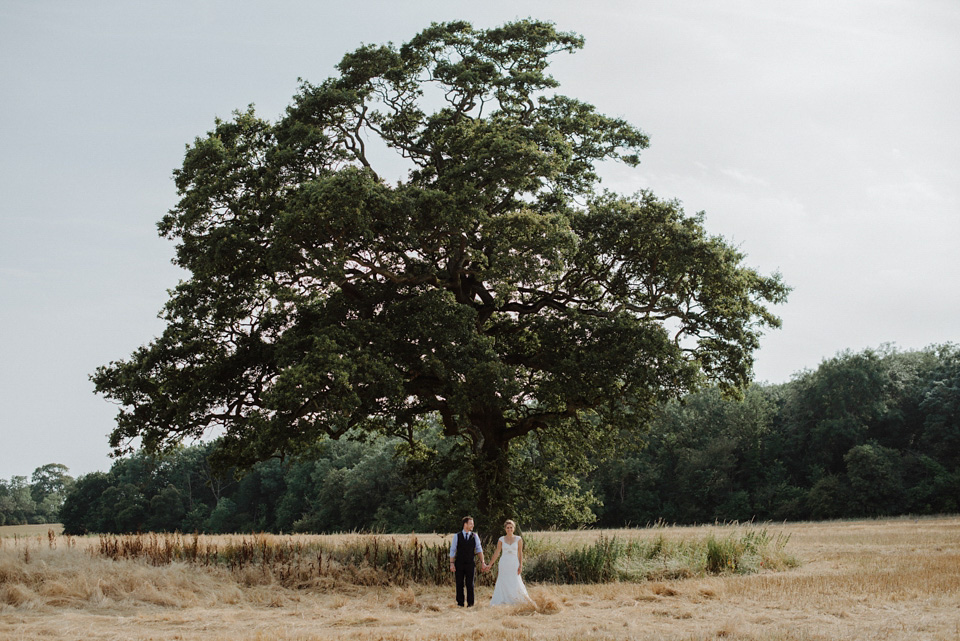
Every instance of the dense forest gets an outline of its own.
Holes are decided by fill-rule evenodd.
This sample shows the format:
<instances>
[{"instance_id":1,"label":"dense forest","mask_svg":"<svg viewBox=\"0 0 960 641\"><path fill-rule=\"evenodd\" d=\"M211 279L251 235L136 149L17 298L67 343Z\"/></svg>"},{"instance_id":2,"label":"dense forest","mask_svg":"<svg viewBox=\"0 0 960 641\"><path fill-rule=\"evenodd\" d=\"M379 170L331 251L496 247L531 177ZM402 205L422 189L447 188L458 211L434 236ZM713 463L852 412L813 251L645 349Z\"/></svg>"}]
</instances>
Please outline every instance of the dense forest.
<instances>
[{"instance_id":1,"label":"dense forest","mask_svg":"<svg viewBox=\"0 0 960 641\"><path fill-rule=\"evenodd\" d=\"M525 528L641 525L658 521L688 523L755 519L795 520L957 512L960 493L960 346L945 345L907 353L890 347L838 355L780 385L753 384L736 400L709 388L664 406L641 439L626 436L615 443L583 442L580 448L565 447L543 436L530 436L512 454L511 469L522 492L517 517ZM207 459L211 444L186 447L160 460L140 454L117 460L109 471L81 476L69 490L59 515L68 533L152 531L218 532L251 531L295 532L374 531L398 532L448 530L473 506L471 480L458 463L465 455L434 426L427 446L414 449L398 439L385 437L321 442L308 457L260 463L243 475L213 469Z\"/></svg>"}]
</instances>

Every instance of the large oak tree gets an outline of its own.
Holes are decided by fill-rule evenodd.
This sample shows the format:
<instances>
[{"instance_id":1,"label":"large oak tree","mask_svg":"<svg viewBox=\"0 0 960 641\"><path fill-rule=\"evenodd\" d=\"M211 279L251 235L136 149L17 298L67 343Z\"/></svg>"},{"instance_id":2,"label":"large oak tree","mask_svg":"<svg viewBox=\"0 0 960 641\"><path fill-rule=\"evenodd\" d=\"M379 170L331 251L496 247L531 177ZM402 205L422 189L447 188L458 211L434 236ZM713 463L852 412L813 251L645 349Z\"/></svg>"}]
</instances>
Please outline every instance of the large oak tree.
<instances>
[{"instance_id":1,"label":"large oak tree","mask_svg":"<svg viewBox=\"0 0 960 641\"><path fill-rule=\"evenodd\" d=\"M286 114L275 123L258 118L251 107L194 141L175 177L181 200L159 224L161 234L177 242L175 262L190 273L169 295L164 334L125 360L99 368L93 377L97 391L121 405L111 444L120 453L138 442L152 452L220 428L222 460L241 465L306 448L320 440L382 432L402 436L415 447L424 419L438 420L445 436L466 442L472 455L464 464L477 485L479 513L494 516L511 510L507 454L512 440L534 433L564 433L572 441L599 428L641 429L648 409L708 381L735 388L748 382L761 330L780 324L765 305L784 301L787 290L777 274L767 277L746 266L739 250L704 230L702 215L686 215L678 203L646 192L627 197L598 190L597 163L615 159L634 167L649 138L624 120L601 115L592 105L553 92L559 84L546 72L550 55L580 49L582 38L528 19L483 31L463 22L432 25L403 46L365 46L343 57L338 76L317 85L303 82ZM386 178L401 162L407 174L399 181Z\"/></svg>"}]
</instances>

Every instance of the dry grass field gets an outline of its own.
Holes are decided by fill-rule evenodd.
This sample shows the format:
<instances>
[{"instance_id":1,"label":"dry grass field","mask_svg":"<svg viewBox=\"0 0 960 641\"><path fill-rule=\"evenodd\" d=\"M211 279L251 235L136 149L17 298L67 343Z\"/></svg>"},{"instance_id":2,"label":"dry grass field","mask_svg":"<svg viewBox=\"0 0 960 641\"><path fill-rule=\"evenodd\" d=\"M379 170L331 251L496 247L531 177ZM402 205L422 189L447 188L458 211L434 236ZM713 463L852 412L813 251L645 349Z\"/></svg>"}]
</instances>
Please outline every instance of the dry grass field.
<instances>
[{"instance_id":1,"label":"dry grass field","mask_svg":"<svg viewBox=\"0 0 960 641\"><path fill-rule=\"evenodd\" d=\"M96 538L67 538L37 527L27 535L0 527L0 569L0 639L13 641L46 639L230 641L422 640L555 641L638 639L681 641L708 639L773 641L914 639L960 640L960 517L944 518L768 525L771 532L789 535L787 550L802 562L797 568L744 575L696 576L679 580L591 585L530 585L537 607L489 607L492 587L478 588L478 607L464 610L453 606L453 588L416 583L403 587L368 587L332 580L303 587L287 587L272 574L253 568L202 567L182 562L154 565L142 559L111 560L95 552L103 544ZM731 526L605 532L605 536L690 540L730 532ZM527 534L527 539L550 540L567 545L589 544L601 534L593 531Z\"/></svg>"},{"instance_id":2,"label":"dry grass field","mask_svg":"<svg viewBox=\"0 0 960 641\"><path fill-rule=\"evenodd\" d=\"M41 525L5 526L0 526L0 538L28 537L47 536L49 531L53 530L55 534L59 535L62 531L62 526L58 524L43 524Z\"/></svg>"}]
</instances>

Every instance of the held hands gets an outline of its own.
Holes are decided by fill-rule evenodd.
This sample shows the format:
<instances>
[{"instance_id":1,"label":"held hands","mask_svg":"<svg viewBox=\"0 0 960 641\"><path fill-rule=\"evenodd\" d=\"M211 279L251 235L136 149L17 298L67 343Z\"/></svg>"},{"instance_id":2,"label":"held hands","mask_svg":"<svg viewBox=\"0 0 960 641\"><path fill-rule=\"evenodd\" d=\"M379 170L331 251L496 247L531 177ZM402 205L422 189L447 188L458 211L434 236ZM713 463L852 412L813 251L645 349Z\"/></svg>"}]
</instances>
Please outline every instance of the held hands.
<instances>
[{"instance_id":1,"label":"held hands","mask_svg":"<svg viewBox=\"0 0 960 641\"><path fill-rule=\"evenodd\" d=\"M481 572L488 572L492 570L493 564L481 563ZM452 561L449 567L451 572L456 572L455 565ZM519 570L518 573L519 575Z\"/></svg>"},{"instance_id":2,"label":"held hands","mask_svg":"<svg viewBox=\"0 0 960 641\"><path fill-rule=\"evenodd\" d=\"M481 563L481 572L489 572L493 569L493 564ZM522 572L522 567L518 567L517 572L519 576Z\"/></svg>"}]
</instances>

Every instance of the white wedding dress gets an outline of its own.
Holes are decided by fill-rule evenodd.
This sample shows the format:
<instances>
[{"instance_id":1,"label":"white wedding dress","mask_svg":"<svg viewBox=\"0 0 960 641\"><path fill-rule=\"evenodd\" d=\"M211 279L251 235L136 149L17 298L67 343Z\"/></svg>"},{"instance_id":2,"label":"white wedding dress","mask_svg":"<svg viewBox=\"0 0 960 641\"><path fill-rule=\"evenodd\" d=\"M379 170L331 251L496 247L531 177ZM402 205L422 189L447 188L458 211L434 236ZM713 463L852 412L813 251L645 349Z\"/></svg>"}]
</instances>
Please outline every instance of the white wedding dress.
<instances>
[{"instance_id":1,"label":"white wedding dress","mask_svg":"<svg viewBox=\"0 0 960 641\"><path fill-rule=\"evenodd\" d=\"M520 538L516 536L512 544L507 544L502 536L499 540L501 544L501 556L498 562L498 574L492 599L490 605L511 605L535 602L530 598L518 571L519 563L518 551Z\"/></svg>"}]
</instances>

